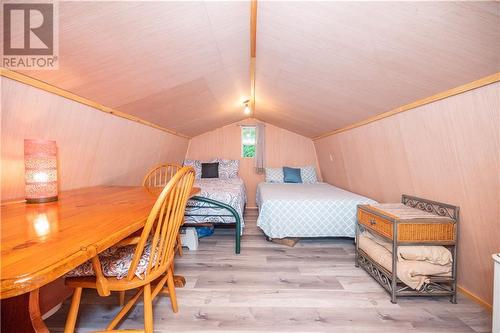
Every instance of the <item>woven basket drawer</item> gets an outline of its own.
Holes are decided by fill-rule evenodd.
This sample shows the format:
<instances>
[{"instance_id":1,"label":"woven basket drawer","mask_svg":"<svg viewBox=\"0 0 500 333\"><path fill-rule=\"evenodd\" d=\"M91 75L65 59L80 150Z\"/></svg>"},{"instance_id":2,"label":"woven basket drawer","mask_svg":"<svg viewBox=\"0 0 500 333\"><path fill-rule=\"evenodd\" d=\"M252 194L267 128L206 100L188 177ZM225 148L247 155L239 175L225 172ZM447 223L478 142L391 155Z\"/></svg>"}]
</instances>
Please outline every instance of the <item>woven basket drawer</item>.
<instances>
[{"instance_id":1,"label":"woven basket drawer","mask_svg":"<svg viewBox=\"0 0 500 333\"><path fill-rule=\"evenodd\" d=\"M438 242L442 241L447 242L454 242L455 226L453 223L445 222L442 223L399 223L398 226L397 240L404 242ZM358 219L361 224L374 231L390 239L393 239L393 223L389 220L387 220L382 217L360 209L358 212Z\"/></svg>"},{"instance_id":2,"label":"woven basket drawer","mask_svg":"<svg viewBox=\"0 0 500 333\"><path fill-rule=\"evenodd\" d=\"M391 222L384 219L376 215L367 212L362 210L358 210L358 218L359 222L368 228L381 234L391 239L393 238L393 225Z\"/></svg>"},{"instance_id":3,"label":"woven basket drawer","mask_svg":"<svg viewBox=\"0 0 500 333\"><path fill-rule=\"evenodd\" d=\"M455 225L451 223L400 223L398 226L398 240L401 241L429 242L446 241L454 241L454 231Z\"/></svg>"}]
</instances>

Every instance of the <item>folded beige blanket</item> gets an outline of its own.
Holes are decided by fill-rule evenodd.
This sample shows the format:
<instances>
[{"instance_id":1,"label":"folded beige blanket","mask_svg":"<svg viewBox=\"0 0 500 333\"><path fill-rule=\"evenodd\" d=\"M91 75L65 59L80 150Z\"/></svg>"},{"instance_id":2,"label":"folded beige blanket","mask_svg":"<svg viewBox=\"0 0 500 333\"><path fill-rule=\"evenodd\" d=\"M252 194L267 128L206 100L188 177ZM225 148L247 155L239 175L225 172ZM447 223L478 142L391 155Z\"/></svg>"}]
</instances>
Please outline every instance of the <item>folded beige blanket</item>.
<instances>
[{"instance_id":1,"label":"folded beige blanket","mask_svg":"<svg viewBox=\"0 0 500 333\"><path fill-rule=\"evenodd\" d=\"M397 253L398 251L398 261L409 260L413 260L424 261L428 262L432 264L445 265L452 263L453 259L452 255L450 250L443 246L398 246ZM392 252L392 243L391 243L380 237L365 230L362 234L388 250Z\"/></svg>"},{"instance_id":2,"label":"folded beige blanket","mask_svg":"<svg viewBox=\"0 0 500 333\"><path fill-rule=\"evenodd\" d=\"M427 261L417 260L403 260L397 262L397 276L401 281L410 287L417 290L421 288L423 284L429 282L429 276L451 276L452 267L451 263L444 265L433 264ZM359 247L374 260L387 270L392 271L392 254L386 247L382 246L363 233L358 238Z\"/></svg>"}]
</instances>

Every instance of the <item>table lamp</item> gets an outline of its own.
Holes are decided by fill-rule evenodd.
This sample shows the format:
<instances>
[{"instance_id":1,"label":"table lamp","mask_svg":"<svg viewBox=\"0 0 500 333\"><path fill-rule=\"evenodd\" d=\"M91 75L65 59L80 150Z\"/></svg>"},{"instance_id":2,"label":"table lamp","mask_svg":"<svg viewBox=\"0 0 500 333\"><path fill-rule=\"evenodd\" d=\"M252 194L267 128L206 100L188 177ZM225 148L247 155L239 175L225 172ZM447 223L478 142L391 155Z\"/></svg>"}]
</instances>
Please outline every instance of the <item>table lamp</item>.
<instances>
[{"instance_id":1,"label":"table lamp","mask_svg":"<svg viewBox=\"0 0 500 333\"><path fill-rule=\"evenodd\" d=\"M26 203L42 203L54 201L58 200L57 169L57 149L55 141L47 140L32 140L24 139L24 146L25 180Z\"/></svg>"}]
</instances>

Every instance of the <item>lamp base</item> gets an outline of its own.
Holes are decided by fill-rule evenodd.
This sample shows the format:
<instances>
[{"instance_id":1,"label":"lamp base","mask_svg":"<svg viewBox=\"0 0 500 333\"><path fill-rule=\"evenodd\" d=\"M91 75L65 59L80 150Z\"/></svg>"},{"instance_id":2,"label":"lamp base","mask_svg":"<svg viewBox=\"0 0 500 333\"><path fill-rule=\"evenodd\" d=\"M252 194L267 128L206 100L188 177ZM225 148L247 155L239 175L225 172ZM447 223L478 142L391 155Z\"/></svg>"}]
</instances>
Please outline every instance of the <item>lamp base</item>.
<instances>
[{"instance_id":1,"label":"lamp base","mask_svg":"<svg viewBox=\"0 0 500 333\"><path fill-rule=\"evenodd\" d=\"M53 202L58 200L58 196L52 196L54 197L40 198L26 198L26 203L31 204L35 204L44 203Z\"/></svg>"}]
</instances>

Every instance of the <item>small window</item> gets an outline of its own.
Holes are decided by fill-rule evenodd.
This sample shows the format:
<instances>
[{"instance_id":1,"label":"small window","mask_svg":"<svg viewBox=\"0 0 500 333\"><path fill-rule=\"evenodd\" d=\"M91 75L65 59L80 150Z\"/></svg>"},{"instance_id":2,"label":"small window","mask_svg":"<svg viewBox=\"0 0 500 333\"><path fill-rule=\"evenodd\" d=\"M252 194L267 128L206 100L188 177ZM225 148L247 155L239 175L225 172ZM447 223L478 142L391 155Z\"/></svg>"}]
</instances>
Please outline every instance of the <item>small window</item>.
<instances>
[{"instance_id":1,"label":"small window","mask_svg":"<svg viewBox=\"0 0 500 333\"><path fill-rule=\"evenodd\" d=\"M256 127L254 126L243 126L241 129L242 154L243 159L244 158L254 158L255 156L256 144Z\"/></svg>"}]
</instances>

